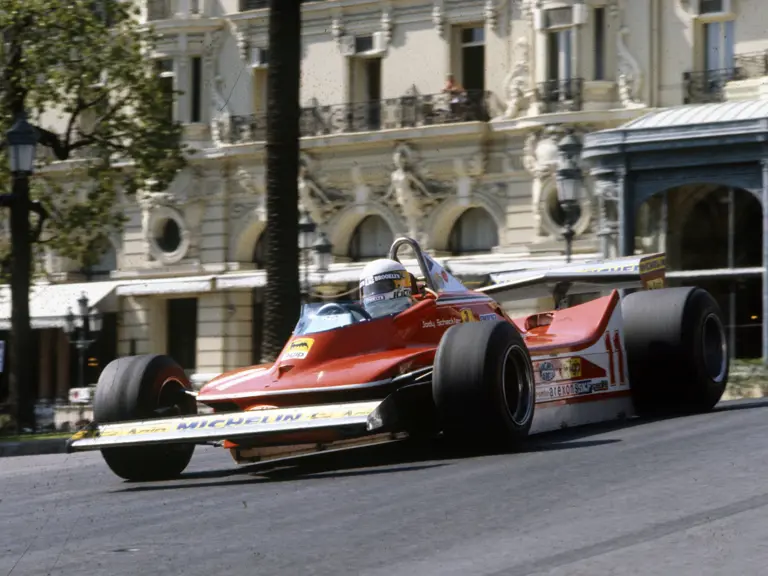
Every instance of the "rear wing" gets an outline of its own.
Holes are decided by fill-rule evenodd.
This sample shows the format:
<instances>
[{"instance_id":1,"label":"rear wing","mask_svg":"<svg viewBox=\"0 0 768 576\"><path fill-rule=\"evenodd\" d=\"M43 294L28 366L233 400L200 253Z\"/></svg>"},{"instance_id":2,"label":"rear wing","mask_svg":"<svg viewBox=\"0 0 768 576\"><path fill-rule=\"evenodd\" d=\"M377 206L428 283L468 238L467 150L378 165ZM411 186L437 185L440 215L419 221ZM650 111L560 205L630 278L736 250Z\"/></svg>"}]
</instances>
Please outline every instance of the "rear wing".
<instances>
[{"instance_id":1,"label":"rear wing","mask_svg":"<svg viewBox=\"0 0 768 576\"><path fill-rule=\"evenodd\" d=\"M556 268L529 268L502 272L491 274L493 284L475 290L504 299L535 299L553 296L557 302L568 294L582 294L599 292L608 289L657 289L666 287L666 258L664 253L650 254L564 265Z\"/></svg>"}]
</instances>

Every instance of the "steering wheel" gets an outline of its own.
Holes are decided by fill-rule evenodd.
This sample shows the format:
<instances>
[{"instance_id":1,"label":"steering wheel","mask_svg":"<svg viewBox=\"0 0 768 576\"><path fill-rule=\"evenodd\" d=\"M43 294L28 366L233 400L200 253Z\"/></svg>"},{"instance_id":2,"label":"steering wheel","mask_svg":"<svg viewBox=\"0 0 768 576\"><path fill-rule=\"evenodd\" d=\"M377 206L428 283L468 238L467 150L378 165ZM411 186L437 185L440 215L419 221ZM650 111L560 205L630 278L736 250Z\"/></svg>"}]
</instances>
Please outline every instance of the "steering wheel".
<instances>
[{"instance_id":1,"label":"steering wheel","mask_svg":"<svg viewBox=\"0 0 768 576\"><path fill-rule=\"evenodd\" d=\"M336 313L349 314L349 311L338 303L328 303L319 308L316 314L317 316L329 314L328 315L335 313L333 312L328 312L332 310Z\"/></svg>"}]
</instances>

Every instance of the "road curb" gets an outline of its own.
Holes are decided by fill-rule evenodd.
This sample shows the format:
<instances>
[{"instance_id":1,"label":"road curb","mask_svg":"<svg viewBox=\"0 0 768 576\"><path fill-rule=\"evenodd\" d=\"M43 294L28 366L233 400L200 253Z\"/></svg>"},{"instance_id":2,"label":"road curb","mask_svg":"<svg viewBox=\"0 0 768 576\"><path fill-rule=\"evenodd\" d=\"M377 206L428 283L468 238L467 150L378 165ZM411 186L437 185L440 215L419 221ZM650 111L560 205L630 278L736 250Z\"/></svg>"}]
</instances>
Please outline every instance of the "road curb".
<instances>
[{"instance_id":1,"label":"road curb","mask_svg":"<svg viewBox=\"0 0 768 576\"><path fill-rule=\"evenodd\" d=\"M34 455L57 454L65 453L67 438L58 438L54 439L48 439L8 442L0 442L0 458L5 457Z\"/></svg>"}]
</instances>

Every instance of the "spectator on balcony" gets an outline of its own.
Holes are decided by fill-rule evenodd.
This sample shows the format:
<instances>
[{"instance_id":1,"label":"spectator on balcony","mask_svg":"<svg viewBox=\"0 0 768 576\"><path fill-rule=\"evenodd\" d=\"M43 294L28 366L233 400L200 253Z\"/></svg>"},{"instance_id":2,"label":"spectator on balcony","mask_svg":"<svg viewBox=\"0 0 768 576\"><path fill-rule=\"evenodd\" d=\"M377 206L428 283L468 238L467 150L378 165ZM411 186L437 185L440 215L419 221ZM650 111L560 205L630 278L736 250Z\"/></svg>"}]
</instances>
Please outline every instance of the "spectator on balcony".
<instances>
[{"instance_id":1,"label":"spectator on balcony","mask_svg":"<svg viewBox=\"0 0 768 576\"><path fill-rule=\"evenodd\" d=\"M460 84L456 82L452 73L448 73L446 79L446 83L443 91L448 97L451 112L456 113L461 105L466 101L466 91Z\"/></svg>"}]
</instances>

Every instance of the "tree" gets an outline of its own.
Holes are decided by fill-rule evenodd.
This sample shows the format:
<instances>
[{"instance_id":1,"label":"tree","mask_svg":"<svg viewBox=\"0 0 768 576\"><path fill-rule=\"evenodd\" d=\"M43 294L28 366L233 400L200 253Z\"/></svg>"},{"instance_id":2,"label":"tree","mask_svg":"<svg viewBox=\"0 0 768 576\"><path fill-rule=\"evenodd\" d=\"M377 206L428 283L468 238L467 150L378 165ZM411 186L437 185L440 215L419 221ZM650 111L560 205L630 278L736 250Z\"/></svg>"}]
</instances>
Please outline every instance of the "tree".
<instances>
[{"instance_id":1,"label":"tree","mask_svg":"<svg viewBox=\"0 0 768 576\"><path fill-rule=\"evenodd\" d=\"M298 193L301 50L301 0L270 0L269 37L270 62L268 76L268 96L266 138L267 221L266 226L266 263L267 285L265 291L265 304L263 350L264 361L274 360L284 346L296 323L300 307L298 228Z\"/></svg>"},{"instance_id":2,"label":"tree","mask_svg":"<svg viewBox=\"0 0 768 576\"><path fill-rule=\"evenodd\" d=\"M29 233L31 200L37 200L51 216L46 230L50 249L88 265L98 259L108 234L118 230L124 216L119 211L121 194L130 195L149 186L158 190L165 188L186 163L181 128L168 113L174 95L163 89L151 57L157 37L138 22L138 8L120 0L4 0L0 16L0 130L4 133L16 119L25 113L37 131L39 148L47 149L42 164L77 158L62 170L38 169L30 189L14 180L11 202L11 285L13 306L10 367L12 395L17 396L17 428L34 425L34 413L30 399L31 334L28 301L33 270L32 245L38 238ZM0 158L0 190L9 190L11 183L7 158Z\"/></svg>"}]
</instances>

